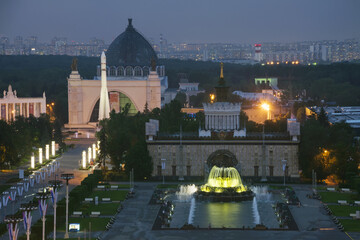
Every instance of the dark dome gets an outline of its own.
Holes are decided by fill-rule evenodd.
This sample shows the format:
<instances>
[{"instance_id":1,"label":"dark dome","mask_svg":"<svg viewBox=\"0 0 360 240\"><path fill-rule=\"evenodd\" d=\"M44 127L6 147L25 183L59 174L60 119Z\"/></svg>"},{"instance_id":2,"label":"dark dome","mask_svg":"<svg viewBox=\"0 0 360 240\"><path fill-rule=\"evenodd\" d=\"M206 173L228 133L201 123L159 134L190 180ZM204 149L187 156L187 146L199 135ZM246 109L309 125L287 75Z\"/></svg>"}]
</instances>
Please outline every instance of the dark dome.
<instances>
[{"instance_id":1,"label":"dark dome","mask_svg":"<svg viewBox=\"0 0 360 240\"><path fill-rule=\"evenodd\" d=\"M154 58L157 63L157 56L154 50L147 40L139 33L136 30L132 25L132 19L128 19L129 23L125 31L116 38L110 45L106 53L107 63L108 66L150 66L150 61Z\"/></svg>"}]
</instances>

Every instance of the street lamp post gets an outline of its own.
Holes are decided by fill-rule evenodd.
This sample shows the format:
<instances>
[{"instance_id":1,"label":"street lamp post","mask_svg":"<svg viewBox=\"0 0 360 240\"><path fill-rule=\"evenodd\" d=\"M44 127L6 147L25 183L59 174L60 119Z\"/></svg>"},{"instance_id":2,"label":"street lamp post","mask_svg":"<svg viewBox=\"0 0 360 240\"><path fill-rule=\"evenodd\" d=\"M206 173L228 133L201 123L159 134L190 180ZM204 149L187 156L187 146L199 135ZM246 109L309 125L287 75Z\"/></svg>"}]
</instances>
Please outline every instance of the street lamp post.
<instances>
[{"instance_id":1,"label":"street lamp post","mask_svg":"<svg viewBox=\"0 0 360 240\"><path fill-rule=\"evenodd\" d=\"M52 141L51 144L51 151L53 158L55 155L55 141Z\"/></svg>"},{"instance_id":2,"label":"street lamp post","mask_svg":"<svg viewBox=\"0 0 360 240\"><path fill-rule=\"evenodd\" d=\"M69 191L68 186L69 180L73 179L74 178L74 174L70 173L64 173L66 174L61 174L61 178L65 180L66 180L66 230L64 238L67 239L69 238L68 229L68 212L69 196Z\"/></svg>"},{"instance_id":3,"label":"street lamp post","mask_svg":"<svg viewBox=\"0 0 360 240\"><path fill-rule=\"evenodd\" d=\"M9 238L11 240L17 240L19 230L18 223L23 220L22 219L20 216L14 215L8 215L4 217L4 222L8 224Z\"/></svg>"},{"instance_id":4,"label":"street lamp post","mask_svg":"<svg viewBox=\"0 0 360 240\"><path fill-rule=\"evenodd\" d=\"M20 209L23 213L24 229L25 227L27 238L27 240L30 240L31 229L31 225L32 219L31 212L36 209L37 209L37 206L35 204L31 203L26 203L28 204L22 204L20 208Z\"/></svg>"},{"instance_id":5,"label":"street lamp post","mask_svg":"<svg viewBox=\"0 0 360 240\"><path fill-rule=\"evenodd\" d=\"M166 165L166 159L161 159L162 167L162 171L163 181L163 186L165 183L164 173L163 172L165 171Z\"/></svg>"},{"instance_id":6,"label":"street lamp post","mask_svg":"<svg viewBox=\"0 0 360 240\"><path fill-rule=\"evenodd\" d=\"M51 196L52 201L54 210L54 222L53 239L55 240L56 238L56 210L57 206L58 192L58 187L59 189L62 185L62 182L60 180L56 180L56 173L55 176L55 180L53 180L49 181L49 186L53 188L50 190Z\"/></svg>"},{"instance_id":7,"label":"street lamp post","mask_svg":"<svg viewBox=\"0 0 360 240\"><path fill-rule=\"evenodd\" d=\"M49 144L46 144L46 148L45 146L46 151L45 152L45 156L46 160L49 160Z\"/></svg>"},{"instance_id":8,"label":"street lamp post","mask_svg":"<svg viewBox=\"0 0 360 240\"><path fill-rule=\"evenodd\" d=\"M284 176L284 181L283 185L285 186L285 181L286 177L285 172L286 172L287 160L283 159L282 161L282 165Z\"/></svg>"},{"instance_id":9,"label":"street lamp post","mask_svg":"<svg viewBox=\"0 0 360 240\"><path fill-rule=\"evenodd\" d=\"M88 163L90 164L91 163L92 153L91 147L89 147L88 150Z\"/></svg>"},{"instance_id":10,"label":"street lamp post","mask_svg":"<svg viewBox=\"0 0 360 240\"><path fill-rule=\"evenodd\" d=\"M262 142L262 151L263 155L262 160L262 174L261 181L265 182L267 181L266 176L266 155L265 138L265 121L263 125ZM270 108L269 104L265 103L264 102L261 106L263 109L267 111L267 119L270 119L270 113L269 115L270 109Z\"/></svg>"},{"instance_id":11,"label":"street lamp post","mask_svg":"<svg viewBox=\"0 0 360 240\"><path fill-rule=\"evenodd\" d=\"M39 148L39 164L42 164L43 162L43 149L41 148Z\"/></svg>"},{"instance_id":12,"label":"street lamp post","mask_svg":"<svg viewBox=\"0 0 360 240\"><path fill-rule=\"evenodd\" d=\"M45 240L45 227L46 215L47 209L48 203L47 205L47 200L49 197L49 193L48 193L46 188L44 188L44 192L42 192L38 193L37 197L39 200L39 207L42 219L42 240Z\"/></svg>"}]
</instances>

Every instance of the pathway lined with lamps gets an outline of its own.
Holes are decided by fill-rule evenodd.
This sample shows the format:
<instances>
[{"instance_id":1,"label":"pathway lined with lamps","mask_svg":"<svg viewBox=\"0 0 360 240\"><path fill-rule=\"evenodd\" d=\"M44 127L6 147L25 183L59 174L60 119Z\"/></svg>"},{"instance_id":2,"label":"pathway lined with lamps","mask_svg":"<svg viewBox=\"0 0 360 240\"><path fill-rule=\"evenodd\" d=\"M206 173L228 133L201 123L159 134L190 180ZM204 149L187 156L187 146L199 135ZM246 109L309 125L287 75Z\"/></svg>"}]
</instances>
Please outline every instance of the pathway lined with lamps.
<instances>
[{"instance_id":1,"label":"pathway lined with lamps","mask_svg":"<svg viewBox=\"0 0 360 240\"><path fill-rule=\"evenodd\" d=\"M52 161L26 178L15 186L11 187L9 191L3 193L0 198L0 219L7 215L11 215L24 208L24 203L27 203L33 200L34 196L36 196L40 188L44 189L50 186L54 187L51 182L59 181L61 173L65 170L64 168L60 169L60 161L66 165L69 165L66 168L76 173L75 174L76 181L69 186L70 190L80 183L82 179L87 176L87 171L78 171L78 161L73 161L77 154L76 151L84 149L82 145L64 154L63 156ZM48 190L52 191L51 197L53 204L49 201L45 204L49 205L47 210L48 214L54 214L54 210L56 209L56 202L65 197L65 188L53 189L55 188L49 188ZM32 214L28 212L22 220L26 219L26 223L23 228L22 224L17 224L16 226L19 232L18 236L24 235L27 231L28 223L33 224L41 218L39 211L32 211ZM46 144L45 158L49 160L50 150L50 146ZM35 156L31 156L31 166L29 167L35 168ZM9 239L9 233L4 233L0 238L0 240L4 239ZM55 142L53 142L51 152L52 156L55 156ZM39 164L42 160L42 150L39 149ZM11 234L15 233L16 229L11 229ZM56 236L56 232L54 232L54 237Z\"/></svg>"}]
</instances>

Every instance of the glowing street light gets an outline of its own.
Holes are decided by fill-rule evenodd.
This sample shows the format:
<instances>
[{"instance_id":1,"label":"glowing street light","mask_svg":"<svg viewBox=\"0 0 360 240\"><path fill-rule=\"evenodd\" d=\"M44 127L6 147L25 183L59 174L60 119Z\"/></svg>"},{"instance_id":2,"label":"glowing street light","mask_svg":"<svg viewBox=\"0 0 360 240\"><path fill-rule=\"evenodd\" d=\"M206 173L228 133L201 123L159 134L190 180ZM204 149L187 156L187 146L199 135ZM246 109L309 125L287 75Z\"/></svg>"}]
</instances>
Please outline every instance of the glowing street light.
<instances>
[{"instance_id":1,"label":"glowing street light","mask_svg":"<svg viewBox=\"0 0 360 240\"><path fill-rule=\"evenodd\" d=\"M43 152L42 148L39 148L39 163L42 164L43 162Z\"/></svg>"},{"instance_id":2,"label":"glowing street light","mask_svg":"<svg viewBox=\"0 0 360 240\"><path fill-rule=\"evenodd\" d=\"M95 161L96 157L96 144L92 144L93 160L94 159Z\"/></svg>"},{"instance_id":3,"label":"glowing street light","mask_svg":"<svg viewBox=\"0 0 360 240\"><path fill-rule=\"evenodd\" d=\"M55 155L55 141L52 141L51 143L52 147L51 151L52 149L52 154L53 158Z\"/></svg>"},{"instance_id":4,"label":"glowing street light","mask_svg":"<svg viewBox=\"0 0 360 240\"><path fill-rule=\"evenodd\" d=\"M82 168L85 169L86 167L86 151L83 151L82 154Z\"/></svg>"},{"instance_id":5,"label":"glowing street light","mask_svg":"<svg viewBox=\"0 0 360 240\"><path fill-rule=\"evenodd\" d=\"M46 144L46 149L45 156L46 160L49 160L49 144Z\"/></svg>"},{"instance_id":6,"label":"glowing street light","mask_svg":"<svg viewBox=\"0 0 360 240\"><path fill-rule=\"evenodd\" d=\"M215 94L210 94L210 99L211 103L213 103L215 99Z\"/></svg>"},{"instance_id":7,"label":"glowing street light","mask_svg":"<svg viewBox=\"0 0 360 240\"><path fill-rule=\"evenodd\" d=\"M34 169L35 167L35 157L33 154L31 157L31 168Z\"/></svg>"},{"instance_id":8,"label":"glowing street light","mask_svg":"<svg viewBox=\"0 0 360 240\"><path fill-rule=\"evenodd\" d=\"M264 103L261 105L262 109L263 109L267 111L267 120L270 120L270 105L266 103Z\"/></svg>"},{"instance_id":9,"label":"glowing street light","mask_svg":"<svg viewBox=\"0 0 360 240\"><path fill-rule=\"evenodd\" d=\"M92 155L92 151L90 146L88 149L88 162L90 165Z\"/></svg>"}]
</instances>

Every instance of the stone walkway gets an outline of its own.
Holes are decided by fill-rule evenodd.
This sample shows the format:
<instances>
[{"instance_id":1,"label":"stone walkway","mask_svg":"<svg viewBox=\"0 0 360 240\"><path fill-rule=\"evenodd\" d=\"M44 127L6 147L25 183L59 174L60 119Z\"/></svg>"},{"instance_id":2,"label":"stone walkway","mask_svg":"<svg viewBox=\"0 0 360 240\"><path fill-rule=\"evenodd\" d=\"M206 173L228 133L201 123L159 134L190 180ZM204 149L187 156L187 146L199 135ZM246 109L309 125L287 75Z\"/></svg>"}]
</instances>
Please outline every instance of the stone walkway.
<instances>
[{"instance_id":1,"label":"stone walkway","mask_svg":"<svg viewBox=\"0 0 360 240\"><path fill-rule=\"evenodd\" d=\"M279 231L225 230L151 230L154 221L157 215L159 209L159 205L149 205L148 203L155 188L158 183L137 183L136 198L127 200L124 204L124 210L118 214L115 222L110 230L102 234L102 239L111 240L177 240L195 240L204 239L208 240L213 239L229 240L236 239L266 239L287 240L291 239L312 240L346 240L350 239L346 234L337 230L312 230L311 226L315 226L315 228L330 227L335 227L327 214L321 212L321 205L319 201L309 199L305 199L309 187L297 186L293 186L299 198L304 204L302 208L292 207L292 211L299 223L300 231Z\"/></svg>"},{"instance_id":2,"label":"stone walkway","mask_svg":"<svg viewBox=\"0 0 360 240\"><path fill-rule=\"evenodd\" d=\"M151 230L155 219L159 210L160 206L158 205L148 205L150 199L154 190L158 183L136 183L135 197L127 200L123 203L124 209L116 217L115 222L110 230L102 234L102 239L110 240L125 239L151 239Z\"/></svg>"},{"instance_id":3,"label":"stone walkway","mask_svg":"<svg viewBox=\"0 0 360 240\"><path fill-rule=\"evenodd\" d=\"M306 197L307 194L311 194L311 186L295 185L292 186L298 197L301 203L301 207L295 206L289 206L293 216L298 226L300 231L310 231L317 230L321 228L334 228L337 232L337 226L333 222L329 215L328 216L322 204L319 200L314 199L310 199Z\"/></svg>"},{"instance_id":4,"label":"stone walkway","mask_svg":"<svg viewBox=\"0 0 360 240\"><path fill-rule=\"evenodd\" d=\"M69 192L75 187L80 184L83 179L91 172L89 171L79 171L78 169L79 159L81 159L81 152L86 149L89 145L78 145L73 149L71 149L67 152L63 154L59 161L61 162L60 167L57 173L58 175L57 179L60 179L61 174L70 172L74 174L75 178L69 182ZM19 208L21 203L25 203L31 201L35 195L39 188L45 187L49 180L54 180L54 174L49 178L47 175L44 184L42 181L38 184L35 183L34 187L29 189L29 192L24 193L23 197L19 198L14 202L9 202L6 208L3 207L0 212L1 218L3 218L5 214L8 215L17 212ZM39 209L32 212L33 219L31 223L34 223L40 219ZM64 183L64 186L60 189L58 199L59 197L59 201L65 197L66 188ZM48 208L47 215L53 214L53 207L50 199L48 202ZM23 223L20 223L19 237L25 233ZM6 240L10 238L7 232L1 236L0 235L0 240Z\"/></svg>"}]
</instances>

